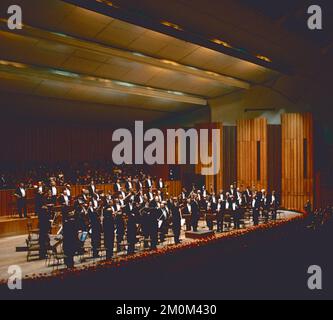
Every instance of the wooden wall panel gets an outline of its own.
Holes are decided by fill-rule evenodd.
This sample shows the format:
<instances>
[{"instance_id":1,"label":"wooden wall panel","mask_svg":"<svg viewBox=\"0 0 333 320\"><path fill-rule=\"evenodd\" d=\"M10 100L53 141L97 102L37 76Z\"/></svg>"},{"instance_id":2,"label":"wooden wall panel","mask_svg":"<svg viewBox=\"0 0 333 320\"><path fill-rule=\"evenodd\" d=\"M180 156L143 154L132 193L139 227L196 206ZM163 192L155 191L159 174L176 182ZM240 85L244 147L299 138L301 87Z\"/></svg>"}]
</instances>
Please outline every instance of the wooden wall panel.
<instances>
[{"instance_id":1,"label":"wooden wall panel","mask_svg":"<svg viewBox=\"0 0 333 320\"><path fill-rule=\"evenodd\" d=\"M208 191L210 191L211 187L212 187L215 192L219 191L223 186L223 124L221 123L209 123L207 124L201 124L196 127L198 131L198 134L200 129L209 129L209 143L208 148L209 152L209 156L212 156L212 129L216 129L220 130L220 145L218 146L220 151L220 160L219 167L220 169L217 175L209 175L205 176L205 184ZM196 167L196 171L195 169L196 174L200 175L203 164L200 161L200 157L199 159L199 163ZM200 141L199 143L199 149L200 147ZM199 151L200 153L200 148Z\"/></svg>"},{"instance_id":2,"label":"wooden wall panel","mask_svg":"<svg viewBox=\"0 0 333 320\"><path fill-rule=\"evenodd\" d=\"M267 120L263 118L257 118L259 119L243 120L239 120L237 123L237 182L240 187L252 186L259 190L262 189L267 189L268 177L267 165L268 161L268 151L267 147L268 143L268 131ZM260 159L258 159L257 148L257 143L260 142ZM258 160L260 165L260 172L258 171ZM261 177L258 179L259 172Z\"/></svg>"},{"instance_id":3,"label":"wooden wall panel","mask_svg":"<svg viewBox=\"0 0 333 320\"><path fill-rule=\"evenodd\" d=\"M268 128L268 189L270 192L274 190L280 194L281 194L282 167L282 132L281 125L269 125Z\"/></svg>"},{"instance_id":4,"label":"wooden wall panel","mask_svg":"<svg viewBox=\"0 0 333 320\"><path fill-rule=\"evenodd\" d=\"M308 114L283 114L282 117L282 205L289 209L302 210L307 200L310 200L313 204L314 196L314 177L313 130L313 120L312 115L307 113ZM307 142L307 159L304 158L304 138Z\"/></svg>"},{"instance_id":5,"label":"wooden wall panel","mask_svg":"<svg viewBox=\"0 0 333 320\"><path fill-rule=\"evenodd\" d=\"M223 129L223 158L222 162L223 168L223 183L222 190L228 190L231 184L237 181L237 126L225 126Z\"/></svg>"},{"instance_id":6,"label":"wooden wall panel","mask_svg":"<svg viewBox=\"0 0 333 320\"><path fill-rule=\"evenodd\" d=\"M115 145L112 140L113 129L108 127L68 126L56 125L20 126L9 124L2 124L0 127L0 140L3 150L0 160L0 162L17 162L36 161L40 162L75 161L112 160L112 147Z\"/></svg>"}]
</instances>

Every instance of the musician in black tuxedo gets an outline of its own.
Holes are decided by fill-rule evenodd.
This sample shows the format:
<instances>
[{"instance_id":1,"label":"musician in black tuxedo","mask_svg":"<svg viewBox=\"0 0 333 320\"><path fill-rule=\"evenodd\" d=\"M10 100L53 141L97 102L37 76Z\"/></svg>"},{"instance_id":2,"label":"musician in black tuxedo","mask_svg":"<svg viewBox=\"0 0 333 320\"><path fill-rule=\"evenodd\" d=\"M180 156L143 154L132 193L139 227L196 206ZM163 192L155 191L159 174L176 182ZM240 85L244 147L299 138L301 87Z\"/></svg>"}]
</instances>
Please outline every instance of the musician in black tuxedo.
<instances>
[{"instance_id":1,"label":"musician in black tuxedo","mask_svg":"<svg viewBox=\"0 0 333 320\"><path fill-rule=\"evenodd\" d=\"M59 198L59 202L61 206L62 218L64 224L64 220L70 210L71 202L70 203L70 198L67 193L67 190L65 189L62 194Z\"/></svg>"},{"instance_id":2,"label":"musician in black tuxedo","mask_svg":"<svg viewBox=\"0 0 333 320\"><path fill-rule=\"evenodd\" d=\"M45 189L42 181L39 181L36 188L35 189L35 211L38 217L42 209L43 204L43 200L45 192Z\"/></svg>"},{"instance_id":3,"label":"musician in black tuxedo","mask_svg":"<svg viewBox=\"0 0 333 320\"><path fill-rule=\"evenodd\" d=\"M159 213L159 208L157 202L154 200L149 203L150 211L150 231L151 245L151 249L153 250L157 249L158 241L158 233L159 229L158 220L160 216Z\"/></svg>"},{"instance_id":4,"label":"musician in black tuxedo","mask_svg":"<svg viewBox=\"0 0 333 320\"><path fill-rule=\"evenodd\" d=\"M147 249L149 245L149 240L151 240L151 208L149 207L149 203L150 202L146 201L141 209L141 222L142 230L144 237L144 248Z\"/></svg>"},{"instance_id":5,"label":"musician in black tuxedo","mask_svg":"<svg viewBox=\"0 0 333 320\"><path fill-rule=\"evenodd\" d=\"M115 193L119 193L121 190L122 189L120 179L117 179L116 183L114 185L114 191Z\"/></svg>"},{"instance_id":6,"label":"musician in black tuxedo","mask_svg":"<svg viewBox=\"0 0 333 320\"><path fill-rule=\"evenodd\" d=\"M237 191L235 187L233 186L235 185L231 185L230 187L229 194L237 199Z\"/></svg>"},{"instance_id":7,"label":"musician in black tuxedo","mask_svg":"<svg viewBox=\"0 0 333 320\"><path fill-rule=\"evenodd\" d=\"M126 205L125 212L128 218L127 225L127 234L128 250L128 254L130 255L134 253L135 253L135 245L137 241L136 237L137 235L137 231L136 226L138 214L137 209L133 201L128 201L130 202Z\"/></svg>"},{"instance_id":8,"label":"musician in black tuxedo","mask_svg":"<svg viewBox=\"0 0 333 320\"><path fill-rule=\"evenodd\" d=\"M138 179L136 183L136 190L138 191L142 191L144 186L143 187L143 183Z\"/></svg>"},{"instance_id":9,"label":"musician in black tuxedo","mask_svg":"<svg viewBox=\"0 0 333 320\"><path fill-rule=\"evenodd\" d=\"M102 230L101 229L101 224L98 209L98 202L93 200L89 202L88 214L89 222L91 230L91 240L93 252L93 258L98 258L99 256L99 249L101 245L101 234Z\"/></svg>"},{"instance_id":10,"label":"musician in black tuxedo","mask_svg":"<svg viewBox=\"0 0 333 320\"><path fill-rule=\"evenodd\" d=\"M133 184L131 178L129 177L126 182L125 184L125 188L127 192L129 192L133 190Z\"/></svg>"},{"instance_id":11,"label":"musician in black tuxedo","mask_svg":"<svg viewBox=\"0 0 333 320\"><path fill-rule=\"evenodd\" d=\"M17 208L20 218L27 218L27 191L25 187L24 183L20 183L14 194L17 199Z\"/></svg>"},{"instance_id":12,"label":"musician in black tuxedo","mask_svg":"<svg viewBox=\"0 0 333 320\"><path fill-rule=\"evenodd\" d=\"M280 206L280 202L278 197L275 191L273 191L270 199L270 203L272 218L273 221L276 221L277 219L277 213Z\"/></svg>"},{"instance_id":13,"label":"musician in black tuxedo","mask_svg":"<svg viewBox=\"0 0 333 320\"><path fill-rule=\"evenodd\" d=\"M116 214L115 222L117 231L116 233L117 243L117 252L119 253L121 250L121 243L123 242L125 234L125 225L123 215L123 209L125 208L125 204L118 199L116 199L115 202L114 207Z\"/></svg>"},{"instance_id":14,"label":"musician in black tuxedo","mask_svg":"<svg viewBox=\"0 0 333 320\"><path fill-rule=\"evenodd\" d=\"M220 199L219 198L216 210L217 216L217 231L218 233L222 233L223 231L223 223L224 215L225 205L225 201L224 201Z\"/></svg>"},{"instance_id":15,"label":"musician in black tuxedo","mask_svg":"<svg viewBox=\"0 0 333 320\"><path fill-rule=\"evenodd\" d=\"M163 191L165 187L165 185L162 178L160 178L157 183L157 189L161 191Z\"/></svg>"},{"instance_id":16,"label":"musician in black tuxedo","mask_svg":"<svg viewBox=\"0 0 333 320\"><path fill-rule=\"evenodd\" d=\"M200 217L200 209L198 201L197 201L194 199L191 204L192 208L191 223L194 233L198 231L198 225Z\"/></svg>"},{"instance_id":17,"label":"musician in black tuxedo","mask_svg":"<svg viewBox=\"0 0 333 320\"><path fill-rule=\"evenodd\" d=\"M269 197L265 190L262 190L262 194L261 205L263 212L264 213L262 213L266 223L267 223L269 219L270 201Z\"/></svg>"},{"instance_id":18,"label":"musician in black tuxedo","mask_svg":"<svg viewBox=\"0 0 333 320\"><path fill-rule=\"evenodd\" d=\"M167 207L166 206L165 202L162 202L159 209L158 208L159 221L161 221L162 222L160 228L159 227L160 235L160 241L162 244L165 240L165 237L168 232L168 222L169 212Z\"/></svg>"},{"instance_id":19,"label":"musician in black tuxedo","mask_svg":"<svg viewBox=\"0 0 333 320\"><path fill-rule=\"evenodd\" d=\"M50 219L51 219L49 207L53 205L52 202L52 198L53 197L49 196L41 199L42 203L40 209L39 216L38 214L39 228L39 247L40 245L39 258L42 260L46 258L47 254L47 249L49 248L50 244L49 231L50 233L51 224Z\"/></svg>"},{"instance_id":20,"label":"musician in black tuxedo","mask_svg":"<svg viewBox=\"0 0 333 320\"><path fill-rule=\"evenodd\" d=\"M181 241L180 242L181 224L181 218L182 220L181 212L178 200L175 196L170 202L170 209L172 221L172 229L173 231L175 244L179 244Z\"/></svg>"},{"instance_id":21,"label":"musician in black tuxedo","mask_svg":"<svg viewBox=\"0 0 333 320\"><path fill-rule=\"evenodd\" d=\"M186 205L184 206L183 211L183 216L186 220L186 231L190 231L191 230L191 226L192 208L191 199L187 199Z\"/></svg>"},{"instance_id":22,"label":"musician in black tuxedo","mask_svg":"<svg viewBox=\"0 0 333 320\"><path fill-rule=\"evenodd\" d=\"M153 183L151 177L152 176L148 176L145 182L145 188L148 190L152 188L153 187Z\"/></svg>"},{"instance_id":23,"label":"musician in black tuxedo","mask_svg":"<svg viewBox=\"0 0 333 320\"><path fill-rule=\"evenodd\" d=\"M92 180L88 188L89 195L92 197L97 193L96 186L95 187L95 182Z\"/></svg>"},{"instance_id":24,"label":"musician in black tuxedo","mask_svg":"<svg viewBox=\"0 0 333 320\"><path fill-rule=\"evenodd\" d=\"M245 192L244 193L246 204L248 206L252 205L251 204L251 202L253 194L250 187L247 187Z\"/></svg>"},{"instance_id":25,"label":"musician in black tuxedo","mask_svg":"<svg viewBox=\"0 0 333 320\"><path fill-rule=\"evenodd\" d=\"M106 250L106 256L107 260L109 260L113 258L114 251L115 229L115 220L116 212L115 210L113 201L112 200L108 202L110 203L104 202L103 215L104 219L103 220L104 242Z\"/></svg>"},{"instance_id":26,"label":"musician in black tuxedo","mask_svg":"<svg viewBox=\"0 0 333 320\"><path fill-rule=\"evenodd\" d=\"M51 182L51 186L50 188L52 195L52 202L55 206L57 203L58 195L57 186L56 188L56 183L53 179Z\"/></svg>"},{"instance_id":27,"label":"musician in black tuxedo","mask_svg":"<svg viewBox=\"0 0 333 320\"><path fill-rule=\"evenodd\" d=\"M253 196L252 203L253 217L254 225L257 226L259 225L260 210L261 204L261 194L256 192Z\"/></svg>"},{"instance_id":28,"label":"musician in black tuxedo","mask_svg":"<svg viewBox=\"0 0 333 320\"><path fill-rule=\"evenodd\" d=\"M68 214L65 219L64 221L63 230L63 248L65 256L65 262L66 266L70 269L74 268L74 256L78 249L78 225L76 217L76 215L72 214Z\"/></svg>"}]
</instances>

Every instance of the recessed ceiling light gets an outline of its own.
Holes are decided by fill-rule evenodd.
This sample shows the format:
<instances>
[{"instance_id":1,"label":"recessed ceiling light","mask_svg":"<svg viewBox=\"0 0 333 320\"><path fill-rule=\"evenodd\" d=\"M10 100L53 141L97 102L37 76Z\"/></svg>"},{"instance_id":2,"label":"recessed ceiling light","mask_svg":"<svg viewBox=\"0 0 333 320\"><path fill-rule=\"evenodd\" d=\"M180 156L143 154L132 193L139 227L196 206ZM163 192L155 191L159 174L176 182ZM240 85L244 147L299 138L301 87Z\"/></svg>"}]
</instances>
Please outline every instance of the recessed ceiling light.
<instances>
[{"instance_id":1,"label":"recessed ceiling light","mask_svg":"<svg viewBox=\"0 0 333 320\"><path fill-rule=\"evenodd\" d=\"M112 2L107 0L96 0L96 2L98 2L114 8L120 8L120 7L116 5Z\"/></svg>"},{"instance_id":2,"label":"recessed ceiling light","mask_svg":"<svg viewBox=\"0 0 333 320\"><path fill-rule=\"evenodd\" d=\"M273 62L272 61L271 59L265 56L261 55L259 55L255 56L259 59L269 63Z\"/></svg>"},{"instance_id":3,"label":"recessed ceiling light","mask_svg":"<svg viewBox=\"0 0 333 320\"><path fill-rule=\"evenodd\" d=\"M167 60L161 60L163 63L175 66L179 66L179 63L173 61Z\"/></svg>"},{"instance_id":4,"label":"recessed ceiling light","mask_svg":"<svg viewBox=\"0 0 333 320\"><path fill-rule=\"evenodd\" d=\"M130 83L118 81L113 81L115 84L126 87L135 87L136 85Z\"/></svg>"},{"instance_id":5,"label":"recessed ceiling light","mask_svg":"<svg viewBox=\"0 0 333 320\"><path fill-rule=\"evenodd\" d=\"M161 21L161 24L167 27L169 27L179 31L183 31L183 29L178 25L171 22L165 21Z\"/></svg>"},{"instance_id":6,"label":"recessed ceiling light","mask_svg":"<svg viewBox=\"0 0 333 320\"><path fill-rule=\"evenodd\" d=\"M210 41L216 44L221 45L227 48L232 48L232 46L228 43L219 39L213 39Z\"/></svg>"},{"instance_id":7,"label":"recessed ceiling light","mask_svg":"<svg viewBox=\"0 0 333 320\"><path fill-rule=\"evenodd\" d=\"M79 75L74 73L69 72L60 70L56 70L52 69L51 72L52 73L57 75L61 75L62 76L75 78L79 77Z\"/></svg>"}]
</instances>

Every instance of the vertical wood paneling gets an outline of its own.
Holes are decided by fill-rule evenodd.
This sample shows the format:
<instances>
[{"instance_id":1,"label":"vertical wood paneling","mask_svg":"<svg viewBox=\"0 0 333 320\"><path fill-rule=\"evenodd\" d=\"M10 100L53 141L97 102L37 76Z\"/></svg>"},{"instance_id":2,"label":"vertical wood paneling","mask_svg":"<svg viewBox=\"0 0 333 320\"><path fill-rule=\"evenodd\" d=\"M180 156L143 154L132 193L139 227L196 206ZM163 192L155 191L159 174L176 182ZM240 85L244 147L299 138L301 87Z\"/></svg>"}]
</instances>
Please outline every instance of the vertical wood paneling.
<instances>
[{"instance_id":1,"label":"vertical wood paneling","mask_svg":"<svg viewBox=\"0 0 333 320\"><path fill-rule=\"evenodd\" d=\"M259 119L243 120L239 120L237 123L237 184L242 187L252 186L259 190L262 189L267 189L268 177L267 162L268 164L268 151L267 147L268 143L268 133L267 120L263 118L257 118ZM260 159L257 158L257 143L260 142L261 150ZM258 161L260 161L260 180L258 180Z\"/></svg>"},{"instance_id":2,"label":"vertical wood paneling","mask_svg":"<svg viewBox=\"0 0 333 320\"><path fill-rule=\"evenodd\" d=\"M313 135L313 120L312 115L307 113L308 114L283 114L282 117L282 202L283 206L289 209L302 210L307 200L310 200L313 204L314 196L314 188ZM307 139L307 147L308 151L307 156L307 161L304 161L304 139ZM304 169L307 173L307 177L304 177ZM307 163L307 168L304 168L305 163Z\"/></svg>"},{"instance_id":3,"label":"vertical wood paneling","mask_svg":"<svg viewBox=\"0 0 333 320\"><path fill-rule=\"evenodd\" d=\"M282 166L282 130L280 125L269 125L268 128L268 190L271 191L276 190L280 195L281 193Z\"/></svg>"},{"instance_id":4,"label":"vertical wood paneling","mask_svg":"<svg viewBox=\"0 0 333 320\"><path fill-rule=\"evenodd\" d=\"M237 126L224 126L223 131L223 158L222 162L223 168L223 184L222 189L227 190L231 184L237 181Z\"/></svg>"},{"instance_id":5,"label":"vertical wood paneling","mask_svg":"<svg viewBox=\"0 0 333 320\"><path fill-rule=\"evenodd\" d=\"M198 134L200 134L200 129L208 129L209 131L208 147L209 155L211 158L213 149L212 138L212 130L215 129L220 130L220 142L219 140L220 145L218 146L220 153L220 163L218 164L220 169L217 175L209 175L205 176L205 184L208 191L212 188L215 192L221 189L223 185L223 123L208 123L206 124L200 124L196 127L198 131ZM199 156L199 163L195 169L196 174L200 175L203 165ZM200 140L199 142L199 155L200 153Z\"/></svg>"}]
</instances>

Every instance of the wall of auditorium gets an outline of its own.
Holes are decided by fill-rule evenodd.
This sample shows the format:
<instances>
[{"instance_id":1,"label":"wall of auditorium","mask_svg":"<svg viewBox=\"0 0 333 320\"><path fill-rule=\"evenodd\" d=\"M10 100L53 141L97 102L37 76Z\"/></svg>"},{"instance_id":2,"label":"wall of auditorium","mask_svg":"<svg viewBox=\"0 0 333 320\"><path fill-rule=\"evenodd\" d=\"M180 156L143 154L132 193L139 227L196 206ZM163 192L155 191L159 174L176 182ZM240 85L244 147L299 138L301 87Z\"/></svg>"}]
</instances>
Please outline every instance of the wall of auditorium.
<instances>
[{"instance_id":1,"label":"wall of auditorium","mask_svg":"<svg viewBox=\"0 0 333 320\"><path fill-rule=\"evenodd\" d=\"M211 116L213 122L222 122L226 125L235 125L238 120L245 119L253 119L263 117L267 119L268 124L275 125L281 124L281 114L286 113L311 111L314 99L311 93L306 93L306 84L300 79L296 79L289 77L281 77L270 83L258 85L254 85L248 90L242 90L214 99L210 100ZM252 112L252 111L247 112L248 109L259 109L259 111ZM274 111L260 111L260 109L274 109Z\"/></svg>"}]
</instances>

